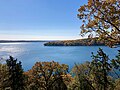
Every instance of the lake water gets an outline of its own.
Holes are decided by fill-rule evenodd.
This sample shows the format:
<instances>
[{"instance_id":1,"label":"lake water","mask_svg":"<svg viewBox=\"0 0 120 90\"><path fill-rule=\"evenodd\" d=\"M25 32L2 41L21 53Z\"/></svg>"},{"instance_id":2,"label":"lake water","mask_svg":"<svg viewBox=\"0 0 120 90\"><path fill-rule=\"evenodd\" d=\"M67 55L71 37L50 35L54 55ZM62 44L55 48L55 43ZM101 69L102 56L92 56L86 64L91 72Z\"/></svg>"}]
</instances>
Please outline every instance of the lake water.
<instances>
[{"instance_id":1,"label":"lake water","mask_svg":"<svg viewBox=\"0 0 120 90\"><path fill-rule=\"evenodd\" d=\"M84 63L86 61L90 61L92 60L91 56L91 52L94 52L96 55L97 50L100 48L101 48L111 57L109 58L114 58L117 54L117 50L120 50L120 47L116 48L110 48L106 46L46 46L42 45L46 42L20 42L16 43L18 42L14 43L0 43L0 57L5 58L6 58L10 55L18 59L18 61L21 61L24 69L25 71L31 69L32 67L35 63L35 62L42 61L53 61L53 60L60 63L68 64L71 69L73 67L75 63Z\"/></svg>"}]
</instances>

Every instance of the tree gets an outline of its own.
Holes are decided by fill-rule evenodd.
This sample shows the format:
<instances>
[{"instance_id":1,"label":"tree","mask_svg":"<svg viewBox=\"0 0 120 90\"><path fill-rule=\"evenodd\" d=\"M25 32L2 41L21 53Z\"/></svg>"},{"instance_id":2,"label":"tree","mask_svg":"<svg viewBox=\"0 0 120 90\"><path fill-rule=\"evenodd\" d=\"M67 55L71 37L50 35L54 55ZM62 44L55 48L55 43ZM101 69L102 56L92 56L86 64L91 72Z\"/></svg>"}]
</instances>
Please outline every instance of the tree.
<instances>
[{"instance_id":1,"label":"tree","mask_svg":"<svg viewBox=\"0 0 120 90\"><path fill-rule=\"evenodd\" d=\"M120 78L116 80L115 83L115 89L113 90L119 90L120 88Z\"/></svg>"},{"instance_id":2,"label":"tree","mask_svg":"<svg viewBox=\"0 0 120 90\"><path fill-rule=\"evenodd\" d=\"M24 90L25 83L24 82L24 78L23 71L22 67L21 62L18 62L17 64L17 59L14 59L11 55L10 58L6 60L6 64L8 69L8 73L6 81L4 82L7 86L8 87L9 87L13 90Z\"/></svg>"},{"instance_id":3,"label":"tree","mask_svg":"<svg viewBox=\"0 0 120 90\"><path fill-rule=\"evenodd\" d=\"M95 90L95 88L92 84L90 72L90 67L89 69L90 62L87 62L83 64L78 65L80 64L76 64L72 69L72 72L75 80L72 85L71 87L73 88L70 90Z\"/></svg>"},{"instance_id":4,"label":"tree","mask_svg":"<svg viewBox=\"0 0 120 90\"><path fill-rule=\"evenodd\" d=\"M99 37L98 41L99 40L102 40L105 44L111 46L115 44L120 43L120 0L88 0L88 3L85 5L81 6L78 10L79 12L78 17L83 23L81 27L81 34L80 32L81 36L89 35L87 36L90 38L91 38L95 36L95 37Z\"/></svg>"},{"instance_id":5,"label":"tree","mask_svg":"<svg viewBox=\"0 0 120 90\"><path fill-rule=\"evenodd\" d=\"M112 70L112 65L110 64L110 60L108 56L104 53L102 49L99 49L97 56L96 54L95 56L92 52L92 56L93 60L90 65L91 74L93 75L93 79L95 83L95 87L99 89L97 90L110 90L107 88L112 88L112 82L111 84L112 77L111 79L109 74Z\"/></svg>"},{"instance_id":6,"label":"tree","mask_svg":"<svg viewBox=\"0 0 120 90\"><path fill-rule=\"evenodd\" d=\"M115 78L120 78L120 50L118 50L118 54L115 59L113 59L112 58L111 63L113 70L113 71L115 75L114 74Z\"/></svg>"},{"instance_id":7,"label":"tree","mask_svg":"<svg viewBox=\"0 0 120 90\"><path fill-rule=\"evenodd\" d=\"M32 69L27 72L25 72L25 75L28 76L28 88L31 90L66 90L67 88L66 84L65 83L65 79L66 81L65 77L67 76L68 70L68 65L63 64L59 64L58 62L51 61L53 62L37 62L32 68Z\"/></svg>"},{"instance_id":8,"label":"tree","mask_svg":"<svg viewBox=\"0 0 120 90\"><path fill-rule=\"evenodd\" d=\"M77 64L73 67L72 71L74 78L73 82L71 86L72 89L69 90L118 90L115 88L119 88L120 87L118 83L120 82L120 75L119 77L120 73L120 50L119 52L115 59L109 59L108 55L104 53L102 49L99 49L97 52L97 53L95 56L92 52L92 60L91 62L87 62L83 64Z\"/></svg>"},{"instance_id":9,"label":"tree","mask_svg":"<svg viewBox=\"0 0 120 90\"><path fill-rule=\"evenodd\" d=\"M4 64L0 64L0 90L4 90L6 88L6 84L4 82L6 81L8 73L8 70L7 65Z\"/></svg>"}]
</instances>

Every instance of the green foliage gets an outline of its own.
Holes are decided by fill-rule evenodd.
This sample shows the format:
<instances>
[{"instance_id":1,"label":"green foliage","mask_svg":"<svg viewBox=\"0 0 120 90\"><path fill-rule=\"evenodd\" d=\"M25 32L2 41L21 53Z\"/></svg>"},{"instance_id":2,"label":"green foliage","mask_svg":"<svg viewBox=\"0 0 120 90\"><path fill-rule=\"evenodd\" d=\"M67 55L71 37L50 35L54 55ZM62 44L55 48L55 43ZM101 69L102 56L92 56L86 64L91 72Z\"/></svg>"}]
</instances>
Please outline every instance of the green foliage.
<instances>
[{"instance_id":1,"label":"green foliage","mask_svg":"<svg viewBox=\"0 0 120 90\"><path fill-rule=\"evenodd\" d=\"M86 63L78 65L77 64L73 67L72 72L74 76L75 81L74 82L72 85L72 89L75 90L95 90L93 86L92 85L91 81L90 80L90 70L89 66L90 62L86 62Z\"/></svg>"},{"instance_id":2,"label":"green foliage","mask_svg":"<svg viewBox=\"0 0 120 90\"><path fill-rule=\"evenodd\" d=\"M8 87L9 87L13 90L24 90L24 78L23 71L22 67L21 62L18 62L17 64L17 59L14 59L14 58L10 56L10 58L6 60L6 63L8 70L7 80L5 82L7 86Z\"/></svg>"},{"instance_id":3,"label":"green foliage","mask_svg":"<svg viewBox=\"0 0 120 90\"><path fill-rule=\"evenodd\" d=\"M120 50L117 51L119 52L115 59L113 59L111 60L111 64L113 69L112 70L114 73L114 78L120 78Z\"/></svg>"},{"instance_id":4,"label":"green foliage","mask_svg":"<svg viewBox=\"0 0 120 90\"><path fill-rule=\"evenodd\" d=\"M102 49L99 49L99 50L97 55L93 55L92 53L93 60L90 65L91 73L94 77L93 78L93 79L95 83L95 87L98 88L105 90L109 90L107 89L111 87L112 89L112 84L110 79L108 78L110 78L109 73L112 69L112 67L110 63L109 63L110 61L109 57L104 53Z\"/></svg>"},{"instance_id":5,"label":"green foliage","mask_svg":"<svg viewBox=\"0 0 120 90\"><path fill-rule=\"evenodd\" d=\"M119 69L120 72L120 49L119 52L117 56L116 55L116 59L111 60L111 64L113 65L115 69Z\"/></svg>"},{"instance_id":6,"label":"green foliage","mask_svg":"<svg viewBox=\"0 0 120 90\"><path fill-rule=\"evenodd\" d=\"M120 87L119 82L120 76L119 78L120 70L119 72L120 64L119 62L120 58L119 60L120 52L116 58L117 59L114 59L110 60L108 56L108 55L105 54L102 49L99 49L99 50L95 56L92 52L92 59L94 59L90 62L87 62L83 64L78 65L76 64L72 70L73 76L74 74L74 80L71 86L73 90L119 90L118 87ZM114 61L114 65L113 63ZM116 77L117 75L117 79Z\"/></svg>"}]
</instances>

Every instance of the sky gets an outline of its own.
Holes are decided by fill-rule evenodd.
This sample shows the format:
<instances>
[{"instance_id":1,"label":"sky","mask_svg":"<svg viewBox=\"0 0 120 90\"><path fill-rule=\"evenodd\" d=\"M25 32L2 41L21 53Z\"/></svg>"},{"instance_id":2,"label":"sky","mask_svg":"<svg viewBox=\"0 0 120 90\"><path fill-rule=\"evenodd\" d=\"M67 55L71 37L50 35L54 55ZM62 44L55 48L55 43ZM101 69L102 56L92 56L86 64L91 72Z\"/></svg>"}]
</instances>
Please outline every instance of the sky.
<instances>
[{"instance_id":1,"label":"sky","mask_svg":"<svg viewBox=\"0 0 120 90\"><path fill-rule=\"evenodd\" d=\"M0 0L0 40L66 40L77 39L81 38L79 34L80 32L80 27L82 23L81 22L77 17L79 7L87 3L87 0Z\"/></svg>"}]
</instances>

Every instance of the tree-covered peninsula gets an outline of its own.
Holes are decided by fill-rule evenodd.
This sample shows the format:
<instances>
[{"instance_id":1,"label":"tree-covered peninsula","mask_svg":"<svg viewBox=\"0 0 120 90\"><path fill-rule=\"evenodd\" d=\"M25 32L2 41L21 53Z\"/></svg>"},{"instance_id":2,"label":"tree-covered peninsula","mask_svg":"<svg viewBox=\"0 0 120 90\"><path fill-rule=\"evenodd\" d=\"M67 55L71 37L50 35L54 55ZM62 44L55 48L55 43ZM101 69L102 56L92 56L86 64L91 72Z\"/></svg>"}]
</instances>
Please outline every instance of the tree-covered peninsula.
<instances>
[{"instance_id":1,"label":"tree-covered peninsula","mask_svg":"<svg viewBox=\"0 0 120 90\"><path fill-rule=\"evenodd\" d=\"M105 45L105 42L101 41L98 40L98 38L94 38L90 39L92 38L86 38L88 39L84 39L70 40L58 41L54 41L48 42L43 45L48 46L88 46L90 45L94 46L98 46L99 45L100 46Z\"/></svg>"}]
</instances>

